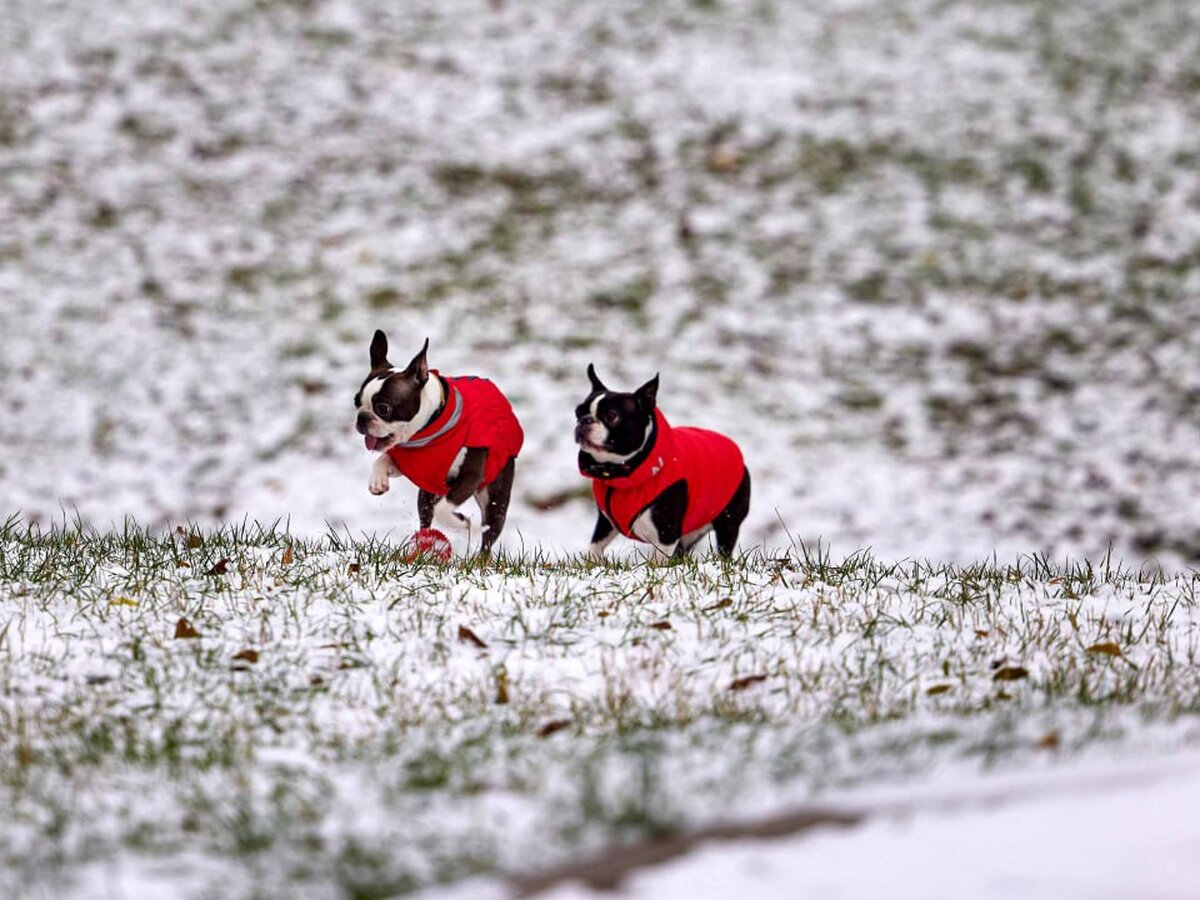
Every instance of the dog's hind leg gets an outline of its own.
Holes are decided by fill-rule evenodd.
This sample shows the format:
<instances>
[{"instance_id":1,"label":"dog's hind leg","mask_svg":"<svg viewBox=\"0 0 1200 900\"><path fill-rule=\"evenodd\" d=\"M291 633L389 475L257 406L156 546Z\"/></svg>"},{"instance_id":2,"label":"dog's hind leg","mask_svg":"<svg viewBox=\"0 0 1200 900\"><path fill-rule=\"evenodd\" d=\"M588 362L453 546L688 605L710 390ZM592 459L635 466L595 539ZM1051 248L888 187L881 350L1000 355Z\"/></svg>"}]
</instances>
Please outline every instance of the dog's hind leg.
<instances>
[{"instance_id":1,"label":"dog's hind leg","mask_svg":"<svg viewBox=\"0 0 1200 900\"><path fill-rule=\"evenodd\" d=\"M438 499L433 508L433 520L443 527L455 530L471 531L471 521L457 510L459 506L474 495L480 488L485 470L489 449L480 447L468 447L461 450L447 478L448 492L445 496Z\"/></svg>"},{"instance_id":2,"label":"dog's hind leg","mask_svg":"<svg viewBox=\"0 0 1200 900\"><path fill-rule=\"evenodd\" d=\"M419 490L418 494L417 505L420 528L427 529L431 527L434 508L439 496L424 490Z\"/></svg>"},{"instance_id":3,"label":"dog's hind leg","mask_svg":"<svg viewBox=\"0 0 1200 900\"><path fill-rule=\"evenodd\" d=\"M734 495L726 506L718 515L713 523L718 551L723 557L730 558L736 545L741 524L748 514L751 494L751 479L748 469L744 469L742 480Z\"/></svg>"},{"instance_id":4,"label":"dog's hind leg","mask_svg":"<svg viewBox=\"0 0 1200 900\"><path fill-rule=\"evenodd\" d=\"M480 507L483 527L480 554L488 554L494 542L500 535L505 523L515 474L515 459L509 459L505 466L490 484L475 493L475 499Z\"/></svg>"},{"instance_id":5,"label":"dog's hind leg","mask_svg":"<svg viewBox=\"0 0 1200 900\"><path fill-rule=\"evenodd\" d=\"M679 480L660 493L647 509L637 515L631 524L631 530L637 538L655 547L659 559L666 559L681 551L682 528L688 500L687 481Z\"/></svg>"},{"instance_id":6,"label":"dog's hind leg","mask_svg":"<svg viewBox=\"0 0 1200 900\"><path fill-rule=\"evenodd\" d=\"M712 529L712 525L710 524L687 534L683 535L676 550L676 555L689 555L692 551L699 543Z\"/></svg>"}]
</instances>

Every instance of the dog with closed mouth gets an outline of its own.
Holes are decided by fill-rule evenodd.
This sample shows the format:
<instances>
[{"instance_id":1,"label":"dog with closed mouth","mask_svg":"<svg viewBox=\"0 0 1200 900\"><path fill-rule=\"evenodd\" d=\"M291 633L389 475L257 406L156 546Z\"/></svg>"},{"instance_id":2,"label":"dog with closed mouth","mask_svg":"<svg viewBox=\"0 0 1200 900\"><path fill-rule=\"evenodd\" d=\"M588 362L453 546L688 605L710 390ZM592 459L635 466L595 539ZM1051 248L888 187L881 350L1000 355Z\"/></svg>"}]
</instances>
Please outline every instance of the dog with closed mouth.
<instances>
[{"instance_id":1,"label":"dog with closed mouth","mask_svg":"<svg viewBox=\"0 0 1200 900\"><path fill-rule=\"evenodd\" d=\"M749 510L751 480L738 445L726 436L700 428L672 427L657 406L658 375L631 393L615 392L604 386L590 363L587 372L592 391L576 409L575 439L580 448L578 458L580 473L591 480L598 516L588 552L597 559L617 534L652 545L661 558L687 555L708 532L714 533L719 554L727 558L732 555L741 525Z\"/></svg>"},{"instance_id":2,"label":"dog with closed mouth","mask_svg":"<svg viewBox=\"0 0 1200 900\"><path fill-rule=\"evenodd\" d=\"M403 475L418 486L418 517L422 530L434 523L449 529L470 529L470 520L457 509L473 496L482 511L481 553L488 553L504 527L515 473L515 462L523 443L523 430L506 396L489 380L474 376L445 376L427 366L428 339L406 368L395 367L387 360L388 342L384 332L377 329L370 346L370 371L355 397L357 431L364 436L366 449L379 453L370 475L369 491L376 496L388 492L390 478Z\"/></svg>"}]
</instances>

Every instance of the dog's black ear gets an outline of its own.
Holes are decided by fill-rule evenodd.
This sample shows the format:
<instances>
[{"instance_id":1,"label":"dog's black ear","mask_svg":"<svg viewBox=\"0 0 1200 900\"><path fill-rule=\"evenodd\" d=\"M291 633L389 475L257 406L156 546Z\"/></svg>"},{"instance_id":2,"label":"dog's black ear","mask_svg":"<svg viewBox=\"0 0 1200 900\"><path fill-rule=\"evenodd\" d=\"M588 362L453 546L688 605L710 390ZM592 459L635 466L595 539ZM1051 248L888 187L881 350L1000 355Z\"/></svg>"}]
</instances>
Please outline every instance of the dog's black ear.
<instances>
[{"instance_id":1,"label":"dog's black ear","mask_svg":"<svg viewBox=\"0 0 1200 900\"><path fill-rule=\"evenodd\" d=\"M409 364L404 374L414 377L418 382L423 383L427 381L429 372L427 362L427 352L429 341L427 337L422 348Z\"/></svg>"},{"instance_id":2,"label":"dog's black ear","mask_svg":"<svg viewBox=\"0 0 1200 900\"><path fill-rule=\"evenodd\" d=\"M594 393L599 392L604 392L608 390L606 386L601 381L597 375L593 364L589 363L587 370L587 374Z\"/></svg>"},{"instance_id":3,"label":"dog's black ear","mask_svg":"<svg viewBox=\"0 0 1200 900\"><path fill-rule=\"evenodd\" d=\"M376 330L370 346L370 360L372 370L382 368L391 368L387 359L388 343L385 333L381 330Z\"/></svg>"},{"instance_id":4,"label":"dog's black ear","mask_svg":"<svg viewBox=\"0 0 1200 900\"><path fill-rule=\"evenodd\" d=\"M659 375L657 372L654 377L635 391L634 395L641 409L647 412L652 411L656 405L656 400L659 383Z\"/></svg>"}]
</instances>

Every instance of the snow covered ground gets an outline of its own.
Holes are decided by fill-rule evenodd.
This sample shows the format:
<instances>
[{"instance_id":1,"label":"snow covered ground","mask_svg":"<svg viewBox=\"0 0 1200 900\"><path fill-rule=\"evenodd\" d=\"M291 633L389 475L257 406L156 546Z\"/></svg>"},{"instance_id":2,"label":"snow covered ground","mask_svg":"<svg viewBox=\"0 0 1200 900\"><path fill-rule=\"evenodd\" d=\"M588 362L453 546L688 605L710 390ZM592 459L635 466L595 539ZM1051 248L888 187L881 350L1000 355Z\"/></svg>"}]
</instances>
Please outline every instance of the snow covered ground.
<instances>
[{"instance_id":1,"label":"snow covered ground","mask_svg":"<svg viewBox=\"0 0 1200 900\"><path fill-rule=\"evenodd\" d=\"M1034 779L996 779L962 784L957 799L931 797L928 788L912 791L907 799L857 827L816 829L800 837L703 845L691 855L631 874L618 896L651 898L684 897L700 900L748 896L769 900L804 897L844 900L885 897L903 900L968 897L983 900L1099 900L1137 897L1141 900L1187 900L1200 894L1200 820L1194 813L1200 798L1200 757L1192 756L1151 765L1125 764ZM483 898L509 895L504 888L478 883L428 894L432 897ZM576 883L566 882L539 895L550 900L605 896Z\"/></svg>"},{"instance_id":2,"label":"snow covered ground","mask_svg":"<svg viewBox=\"0 0 1200 900\"><path fill-rule=\"evenodd\" d=\"M0 495L5 506L46 522L67 508L98 524L289 518L296 531L410 529L413 498L366 494L367 457L350 429L350 404L375 326L413 350L429 334L435 366L491 376L511 394L528 431L508 546L583 547L591 516L575 470L569 420L590 360L616 385L663 372L662 404L676 420L725 429L744 443L757 481L748 545L823 540L843 554L868 545L884 556L960 560L1034 552L1155 559L1173 569L1200 559L1200 531L1189 503L1200 488L1198 328L1200 11L1188 0L1135 3L699 0L628 3L337 0L9 1L0 20Z\"/></svg>"},{"instance_id":3,"label":"snow covered ground","mask_svg":"<svg viewBox=\"0 0 1200 900\"><path fill-rule=\"evenodd\" d=\"M1036 775L1064 798L1079 767L1161 760L1192 751L1200 738L1200 617L1194 576L1162 579L1121 571L1052 568L1029 558L1021 567L928 567L790 556L664 566L587 564L534 558L437 567L408 564L391 544L301 541L279 532L44 534L9 522L0 535L0 777L0 897L383 897L484 876L510 884L601 851L733 820L749 823L812 804L880 802L887 791L963 790L964 809L988 778ZM863 831L872 847L884 825L869 817Z\"/></svg>"}]
</instances>

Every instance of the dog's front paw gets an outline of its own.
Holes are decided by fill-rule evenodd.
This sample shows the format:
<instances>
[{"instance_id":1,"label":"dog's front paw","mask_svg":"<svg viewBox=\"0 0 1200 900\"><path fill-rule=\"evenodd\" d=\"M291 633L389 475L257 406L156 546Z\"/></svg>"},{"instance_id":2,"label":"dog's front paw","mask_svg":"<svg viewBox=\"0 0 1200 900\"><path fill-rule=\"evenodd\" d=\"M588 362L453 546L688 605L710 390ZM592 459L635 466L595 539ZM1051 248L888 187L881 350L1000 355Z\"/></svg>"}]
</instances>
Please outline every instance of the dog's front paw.
<instances>
[{"instance_id":1,"label":"dog's front paw","mask_svg":"<svg viewBox=\"0 0 1200 900\"><path fill-rule=\"evenodd\" d=\"M389 489L391 477L393 473L393 465L387 455L381 455L376 461L372 468L368 486L370 493L377 496L386 493Z\"/></svg>"},{"instance_id":2,"label":"dog's front paw","mask_svg":"<svg viewBox=\"0 0 1200 900\"><path fill-rule=\"evenodd\" d=\"M435 522L445 528L456 530L470 530L471 520L458 511L447 499L443 498L434 505L433 517Z\"/></svg>"}]
</instances>

